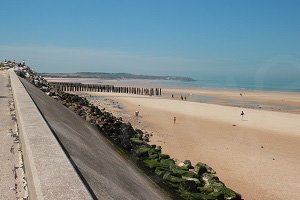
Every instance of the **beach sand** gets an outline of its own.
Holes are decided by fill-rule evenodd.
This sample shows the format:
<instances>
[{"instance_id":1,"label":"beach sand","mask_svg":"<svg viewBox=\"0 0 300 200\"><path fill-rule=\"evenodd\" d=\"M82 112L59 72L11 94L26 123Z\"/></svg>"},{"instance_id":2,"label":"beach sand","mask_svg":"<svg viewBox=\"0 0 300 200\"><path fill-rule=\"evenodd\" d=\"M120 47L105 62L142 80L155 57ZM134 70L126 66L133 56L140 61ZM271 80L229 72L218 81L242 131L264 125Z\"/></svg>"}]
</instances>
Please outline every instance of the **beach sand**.
<instances>
[{"instance_id":1,"label":"beach sand","mask_svg":"<svg viewBox=\"0 0 300 200\"><path fill-rule=\"evenodd\" d=\"M94 100L94 104L104 106L108 110L130 121L136 127L146 130L152 134L151 143L162 146L164 152L176 159L182 161L189 158L194 165L199 161L206 163L215 169L219 177L227 186L240 193L246 199L252 200L257 199L300 199L300 115L296 114L255 109L219 105L185 101L155 97L109 93L89 93L93 96L105 96L106 100ZM277 96L259 97L263 94L252 92L251 97L258 101L272 101L279 103ZM240 98L239 93L222 93L217 93L220 98L232 98L231 95L236 95L233 98ZM299 101L298 97L291 96L290 103ZM245 113L244 121L239 117L242 109ZM140 113L139 118L134 117L134 113L137 109ZM172 123L175 115L177 119L176 124ZM173 92L177 94L183 91L178 90Z\"/></svg>"}]
</instances>

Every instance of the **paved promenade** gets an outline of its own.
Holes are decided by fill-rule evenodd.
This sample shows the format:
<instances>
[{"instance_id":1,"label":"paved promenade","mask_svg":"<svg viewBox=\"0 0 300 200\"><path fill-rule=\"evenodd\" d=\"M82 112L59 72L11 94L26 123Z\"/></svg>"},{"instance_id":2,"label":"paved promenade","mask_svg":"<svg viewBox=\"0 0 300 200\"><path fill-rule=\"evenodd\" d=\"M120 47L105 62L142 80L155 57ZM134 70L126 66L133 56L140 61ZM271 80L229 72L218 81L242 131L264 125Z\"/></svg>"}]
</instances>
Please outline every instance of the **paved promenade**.
<instances>
[{"instance_id":1,"label":"paved promenade","mask_svg":"<svg viewBox=\"0 0 300 200\"><path fill-rule=\"evenodd\" d=\"M11 118L10 114L9 101L9 76L7 70L0 70L0 199L5 199L9 200L12 199L16 199L15 186L15 179L13 171L14 167L14 156L11 151L13 144L13 138L11 132L14 128L14 122Z\"/></svg>"}]
</instances>

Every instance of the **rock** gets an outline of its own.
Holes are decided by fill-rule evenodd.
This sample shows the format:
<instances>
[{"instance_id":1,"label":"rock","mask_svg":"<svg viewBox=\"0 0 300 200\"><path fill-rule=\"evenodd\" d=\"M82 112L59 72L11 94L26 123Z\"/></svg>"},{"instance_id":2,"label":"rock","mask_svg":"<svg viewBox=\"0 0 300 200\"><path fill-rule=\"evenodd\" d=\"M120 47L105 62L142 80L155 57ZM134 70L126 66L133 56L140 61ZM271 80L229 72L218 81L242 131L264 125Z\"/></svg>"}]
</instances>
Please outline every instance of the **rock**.
<instances>
[{"instance_id":1,"label":"rock","mask_svg":"<svg viewBox=\"0 0 300 200\"><path fill-rule=\"evenodd\" d=\"M194 167L192 165L190 160L187 160L183 161L184 165L189 169L193 169Z\"/></svg>"},{"instance_id":2,"label":"rock","mask_svg":"<svg viewBox=\"0 0 300 200\"><path fill-rule=\"evenodd\" d=\"M213 183L218 183L224 185L224 184L220 182L218 177L213 174L207 173L203 173L201 177L202 179L205 183L205 185L209 186L210 185L215 184Z\"/></svg>"},{"instance_id":3,"label":"rock","mask_svg":"<svg viewBox=\"0 0 300 200\"><path fill-rule=\"evenodd\" d=\"M152 159L159 159L159 154L153 154L149 155L149 158ZM149 152L148 151L148 153L149 153Z\"/></svg>"},{"instance_id":4,"label":"rock","mask_svg":"<svg viewBox=\"0 0 300 200\"><path fill-rule=\"evenodd\" d=\"M171 175L172 174L168 172L164 174L163 179L163 180L167 182L173 187L178 188L180 187L180 183L185 181L187 181L183 179L175 176Z\"/></svg>"},{"instance_id":5,"label":"rock","mask_svg":"<svg viewBox=\"0 0 300 200\"><path fill-rule=\"evenodd\" d=\"M164 168L158 167L155 169L155 174L156 174L161 177L163 177L166 172L166 170Z\"/></svg>"},{"instance_id":6,"label":"rock","mask_svg":"<svg viewBox=\"0 0 300 200\"><path fill-rule=\"evenodd\" d=\"M147 159L143 161L145 165L151 169L153 169L161 166L161 163L154 159Z\"/></svg>"},{"instance_id":7,"label":"rock","mask_svg":"<svg viewBox=\"0 0 300 200\"><path fill-rule=\"evenodd\" d=\"M130 141L133 143L131 144L138 145L144 144L144 141L143 141L138 138L130 138Z\"/></svg>"},{"instance_id":8,"label":"rock","mask_svg":"<svg viewBox=\"0 0 300 200\"><path fill-rule=\"evenodd\" d=\"M149 156L148 155L148 151L152 148L146 147L141 147L137 149L136 148L135 153L136 157L141 158Z\"/></svg>"},{"instance_id":9,"label":"rock","mask_svg":"<svg viewBox=\"0 0 300 200\"><path fill-rule=\"evenodd\" d=\"M190 180L196 182L196 183L198 186L203 185L203 182L198 179L199 178L195 178L187 177L183 176L182 178L186 180Z\"/></svg>"},{"instance_id":10,"label":"rock","mask_svg":"<svg viewBox=\"0 0 300 200\"><path fill-rule=\"evenodd\" d=\"M129 150L127 149L131 149L132 145L130 139L130 138L134 136L135 132L130 123L122 123L121 127L120 128L120 132L119 136L120 142L123 148Z\"/></svg>"},{"instance_id":11,"label":"rock","mask_svg":"<svg viewBox=\"0 0 300 200\"><path fill-rule=\"evenodd\" d=\"M174 166L175 166L175 161L171 159L163 159L159 162L163 165L162 166L167 168L170 169Z\"/></svg>"},{"instance_id":12,"label":"rock","mask_svg":"<svg viewBox=\"0 0 300 200\"><path fill-rule=\"evenodd\" d=\"M194 169L196 173L200 176L204 173L208 172L209 173L214 174L216 173L211 167L204 163L200 162L199 162L195 165Z\"/></svg>"},{"instance_id":13,"label":"rock","mask_svg":"<svg viewBox=\"0 0 300 200\"><path fill-rule=\"evenodd\" d=\"M170 168L170 170L172 174L173 175L178 177L195 178L197 177L197 174L193 172L188 170L187 168L185 169L184 169L180 167L175 165L171 165Z\"/></svg>"},{"instance_id":14,"label":"rock","mask_svg":"<svg viewBox=\"0 0 300 200\"><path fill-rule=\"evenodd\" d=\"M169 159L171 157L169 155L165 154L160 154L160 159Z\"/></svg>"},{"instance_id":15,"label":"rock","mask_svg":"<svg viewBox=\"0 0 300 200\"><path fill-rule=\"evenodd\" d=\"M196 181L192 180L185 180L186 181L182 181L180 184L180 188L181 190L185 190L189 192L197 192L197 188L200 184L200 182L199 180L199 185Z\"/></svg>"},{"instance_id":16,"label":"rock","mask_svg":"<svg viewBox=\"0 0 300 200\"><path fill-rule=\"evenodd\" d=\"M224 186L224 187L221 188L219 192L220 193L224 195L224 199L229 200L241 200L241 195L228 188Z\"/></svg>"}]
</instances>

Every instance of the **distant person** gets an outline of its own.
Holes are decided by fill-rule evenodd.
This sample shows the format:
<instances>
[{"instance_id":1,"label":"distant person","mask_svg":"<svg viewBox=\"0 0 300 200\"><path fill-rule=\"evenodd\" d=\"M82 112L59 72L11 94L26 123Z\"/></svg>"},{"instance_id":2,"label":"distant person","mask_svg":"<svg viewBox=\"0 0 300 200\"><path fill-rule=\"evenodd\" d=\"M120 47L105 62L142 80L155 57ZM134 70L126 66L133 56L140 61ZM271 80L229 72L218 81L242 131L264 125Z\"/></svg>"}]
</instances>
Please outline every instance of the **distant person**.
<instances>
[{"instance_id":1,"label":"distant person","mask_svg":"<svg viewBox=\"0 0 300 200\"><path fill-rule=\"evenodd\" d=\"M174 121L174 125L176 122L176 117L174 117L174 120L173 118Z\"/></svg>"},{"instance_id":2,"label":"distant person","mask_svg":"<svg viewBox=\"0 0 300 200\"><path fill-rule=\"evenodd\" d=\"M184 98L185 102L186 100L186 95Z\"/></svg>"},{"instance_id":3,"label":"distant person","mask_svg":"<svg viewBox=\"0 0 300 200\"><path fill-rule=\"evenodd\" d=\"M135 111L135 116L138 117L139 115L139 111Z\"/></svg>"},{"instance_id":4,"label":"distant person","mask_svg":"<svg viewBox=\"0 0 300 200\"><path fill-rule=\"evenodd\" d=\"M240 115L242 120L243 120L243 118L245 114L242 110Z\"/></svg>"},{"instance_id":5,"label":"distant person","mask_svg":"<svg viewBox=\"0 0 300 200\"><path fill-rule=\"evenodd\" d=\"M174 98L174 94L172 94L172 98Z\"/></svg>"},{"instance_id":6,"label":"distant person","mask_svg":"<svg viewBox=\"0 0 300 200\"><path fill-rule=\"evenodd\" d=\"M183 100L183 96L181 96L181 100Z\"/></svg>"}]
</instances>

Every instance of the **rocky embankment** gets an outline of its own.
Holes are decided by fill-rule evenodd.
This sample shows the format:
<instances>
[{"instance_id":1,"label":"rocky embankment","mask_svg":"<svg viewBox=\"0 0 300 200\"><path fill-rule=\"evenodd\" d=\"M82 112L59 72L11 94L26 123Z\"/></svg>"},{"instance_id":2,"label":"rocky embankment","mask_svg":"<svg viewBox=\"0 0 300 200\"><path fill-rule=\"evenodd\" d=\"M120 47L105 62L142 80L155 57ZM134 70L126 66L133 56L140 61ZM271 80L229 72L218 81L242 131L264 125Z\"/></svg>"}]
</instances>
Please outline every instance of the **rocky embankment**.
<instances>
[{"instance_id":1,"label":"rocky embankment","mask_svg":"<svg viewBox=\"0 0 300 200\"><path fill-rule=\"evenodd\" d=\"M75 95L53 90L45 79L34 72L28 67L20 65L16 68L18 75L24 78L51 96L59 101L64 105L95 126L99 129L99 134L105 133L107 137L117 145L143 169L150 173L158 182L162 183L175 192L184 199L190 199L211 200L215 199L220 200L237 200L241 199L241 195L226 187L215 174L217 173L212 168L205 164L200 162L198 162L194 167L189 160L176 164L174 160L168 154L163 154L160 146L152 145L148 144L149 139L149 135L138 129L134 129L131 124L123 121L122 118L118 118L106 111L90 104L88 100L85 98Z\"/></svg>"}]
</instances>

